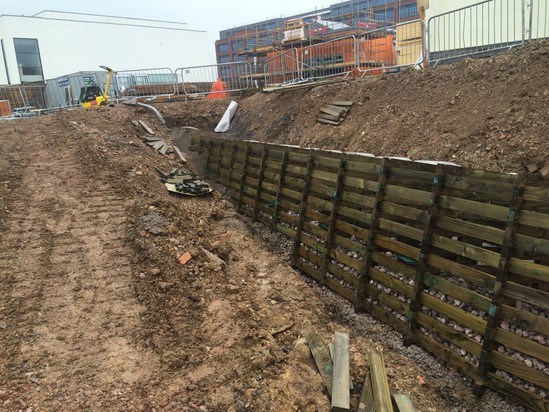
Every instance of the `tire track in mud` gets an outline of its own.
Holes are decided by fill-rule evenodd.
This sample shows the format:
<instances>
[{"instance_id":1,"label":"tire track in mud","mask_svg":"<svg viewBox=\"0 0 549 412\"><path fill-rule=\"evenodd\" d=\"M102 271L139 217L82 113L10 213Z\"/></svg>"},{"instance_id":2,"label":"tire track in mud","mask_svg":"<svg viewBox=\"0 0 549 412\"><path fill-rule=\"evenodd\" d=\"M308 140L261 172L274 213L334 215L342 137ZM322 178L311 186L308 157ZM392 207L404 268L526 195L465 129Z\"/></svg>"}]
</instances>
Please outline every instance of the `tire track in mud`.
<instances>
[{"instance_id":1,"label":"tire track in mud","mask_svg":"<svg viewBox=\"0 0 549 412\"><path fill-rule=\"evenodd\" d=\"M0 382L0 389L10 387L3 404L4 409L15 410L26 407L59 408L72 411L79 408L108 409L125 406L134 383L145 379L156 367L155 358L133 340L140 325L140 316L144 308L137 303L131 284L131 266L132 250L126 243L126 201L102 179L102 174L87 175L78 161L76 147L66 143L58 144L46 143L39 137L33 143L35 156L24 171L19 187L11 202L0 247L1 292L3 296L0 314L6 326L0 333L4 353L0 364L6 372Z\"/></svg>"}]
</instances>

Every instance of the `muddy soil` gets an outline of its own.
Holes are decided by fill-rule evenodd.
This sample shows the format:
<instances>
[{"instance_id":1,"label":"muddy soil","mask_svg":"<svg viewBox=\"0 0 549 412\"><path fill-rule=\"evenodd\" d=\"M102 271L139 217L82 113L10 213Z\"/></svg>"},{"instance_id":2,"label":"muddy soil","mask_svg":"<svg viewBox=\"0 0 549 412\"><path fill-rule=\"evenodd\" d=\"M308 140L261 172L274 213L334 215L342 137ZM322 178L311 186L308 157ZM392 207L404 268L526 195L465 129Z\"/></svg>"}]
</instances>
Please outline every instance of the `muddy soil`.
<instances>
[{"instance_id":1,"label":"muddy soil","mask_svg":"<svg viewBox=\"0 0 549 412\"><path fill-rule=\"evenodd\" d=\"M417 411L522 411L521 407L489 390L480 401L471 395L471 382L417 347L403 348L399 334L365 314L357 314L349 304L289 266L288 240L239 215L219 185L211 195L197 198L169 194L153 168L167 170L180 165L174 156L162 156L143 143L146 132L130 121L145 120L161 136L183 148L190 163L183 168L201 174L201 158L188 151L189 129L168 131L147 110L119 105L91 111L78 109L25 120L0 122L0 399L0 410L13 411L327 411L330 400L303 337L314 326L328 343L335 331L348 331L351 341L352 404L355 409L368 362L368 350L375 346L383 350L392 387L410 394ZM236 129L256 139L323 145L330 148L359 147L385 155L405 153L366 139L352 143L351 124L359 132L368 110L380 110L384 87L411 79L405 89L428 85L428 74L406 73L399 77L355 83L369 92L361 107L349 84L331 86L342 93L336 97L356 100L356 109L340 128L321 128L310 120L307 138L290 132L314 117L318 108L336 94L325 88L288 94L242 96ZM545 166L547 119L547 99L537 77L530 73L532 84L523 100L539 103L509 135L526 136L519 149L493 145L498 154L503 150L499 163L482 157L488 166L511 168L514 159L536 158L540 173ZM186 125L212 130L228 101L157 104L173 128ZM458 133L453 141L439 134L442 121L431 129L439 146L448 141L459 145L446 154L459 154L459 162L474 162L460 155L467 147ZM286 112L294 117L285 136L274 138L264 132ZM451 85L453 76L487 62L468 62L459 67L438 69ZM418 142L422 158L437 154L432 144ZM495 116L498 131L508 127L509 116ZM546 46L532 49L531 54L547 61ZM402 136L418 137L419 129L412 124ZM193 257L182 266L177 259L186 251ZM482 141L510 142L489 133ZM451 123L464 130L465 114ZM536 66L532 64L523 70L514 65L517 77ZM263 108L253 120L252 106ZM380 136L391 136L390 130L377 130ZM388 129L398 128L398 122L388 122ZM371 120L369 131L382 120ZM280 102L271 109L262 103ZM318 140L322 130L330 139ZM440 115L455 113L447 107Z\"/></svg>"}]
</instances>

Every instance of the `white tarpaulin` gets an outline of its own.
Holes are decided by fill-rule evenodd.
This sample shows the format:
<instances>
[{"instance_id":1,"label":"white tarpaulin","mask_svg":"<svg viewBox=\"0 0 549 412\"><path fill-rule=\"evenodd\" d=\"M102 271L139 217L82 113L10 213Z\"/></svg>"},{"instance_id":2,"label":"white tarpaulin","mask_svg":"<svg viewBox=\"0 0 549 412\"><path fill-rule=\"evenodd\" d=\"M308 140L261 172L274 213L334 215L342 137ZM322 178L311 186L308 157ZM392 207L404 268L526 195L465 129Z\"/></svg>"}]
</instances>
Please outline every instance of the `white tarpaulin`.
<instances>
[{"instance_id":1,"label":"white tarpaulin","mask_svg":"<svg viewBox=\"0 0 549 412\"><path fill-rule=\"evenodd\" d=\"M238 106L237 102L233 101L232 100L225 112L218 124L214 130L214 131L219 133L224 132L225 132L229 129L230 123L232 119L233 118Z\"/></svg>"}]
</instances>

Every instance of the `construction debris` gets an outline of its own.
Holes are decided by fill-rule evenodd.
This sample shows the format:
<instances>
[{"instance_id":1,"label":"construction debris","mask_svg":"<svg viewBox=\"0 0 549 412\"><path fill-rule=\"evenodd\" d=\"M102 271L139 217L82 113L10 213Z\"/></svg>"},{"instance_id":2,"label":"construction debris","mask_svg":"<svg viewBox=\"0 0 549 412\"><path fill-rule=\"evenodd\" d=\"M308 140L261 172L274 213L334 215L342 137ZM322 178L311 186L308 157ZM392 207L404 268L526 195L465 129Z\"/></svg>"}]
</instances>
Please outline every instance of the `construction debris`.
<instances>
[{"instance_id":1,"label":"construction debris","mask_svg":"<svg viewBox=\"0 0 549 412\"><path fill-rule=\"evenodd\" d=\"M349 357L349 337L347 333L336 332L333 347L333 374L332 405L332 411L336 412L350 411L350 394L349 390L350 386Z\"/></svg>"},{"instance_id":2,"label":"construction debris","mask_svg":"<svg viewBox=\"0 0 549 412\"><path fill-rule=\"evenodd\" d=\"M145 143L161 153L163 155L170 153L173 153L173 149L172 145L171 145L161 138L157 137L146 137L145 139Z\"/></svg>"},{"instance_id":3,"label":"construction debris","mask_svg":"<svg viewBox=\"0 0 549 412\"><path fill-rule=\"evenodd\" d=\"M181 265L185 265L192 257L192 255L188 252L184 252L178 259L178 260Z\"/></svg>"},{"instance_id":4,"label":"construction debris","mask_svg":"<svg viewBox=\"0 0 549 412\"><path fill-rule=\"evenodd\" d=\"M318 334L318 332L314 328L305 335L307 342L316 364L323 379L326 388L330 397L332 396L333 376L333 363L328 348Z\"/></svg>"},{"instance_id":5,"label":"construction debris","mask_svg":"<svg viewBox=\"0 0 549 412\"><path fill-rule=\"evenodd\" d=\"M332 404L331 411L350 411L350 392L353 388L352 378L350 374L349 359L349 337L347 333L336 332L334 341L327 346L320 337L317 331L313 327L305 336L314 359L331 399ZM359 412L416 412L408 396L404 394L391 393L382 355L380 351L374 348L370 351L369 362L370 368L365 377L357 410Z\"/></svg>"},{"instance_id":6,"label":"construction debris","mask_svg":"<svg viewBox=\"0 0 549 412\"><path fill-rule=\"evenodd\" d=\"M174 168L169 174L156 167L155 169L160 176L168 191L189 196L199 196L207 194L213 191L208 183L187 172L183 171L178 168Z\"/></svg>"},{"instance_id":7,"label":"construction debris","mask_svg":"<svg viewBox=\"0 0 549 412\"><path fill-rule=\"evenodd\" d=\"M138 121L138 122L149 134L154 136L155 134L155 133L148 125L148 124L141 120Z\"/></svg>"},{"instance_id":8,"label":"construction debris","mask_svg":"<svg viewBox=\"0 0 549 412\"><path fill-rule=\"evenodd\" d=\"M334 125L339 125L345 118L350 108L354 103L350 101L333 101L328 103L328 105L321 107L320 112L316 119L317 122Z\"/></svg>"}]
</instances>

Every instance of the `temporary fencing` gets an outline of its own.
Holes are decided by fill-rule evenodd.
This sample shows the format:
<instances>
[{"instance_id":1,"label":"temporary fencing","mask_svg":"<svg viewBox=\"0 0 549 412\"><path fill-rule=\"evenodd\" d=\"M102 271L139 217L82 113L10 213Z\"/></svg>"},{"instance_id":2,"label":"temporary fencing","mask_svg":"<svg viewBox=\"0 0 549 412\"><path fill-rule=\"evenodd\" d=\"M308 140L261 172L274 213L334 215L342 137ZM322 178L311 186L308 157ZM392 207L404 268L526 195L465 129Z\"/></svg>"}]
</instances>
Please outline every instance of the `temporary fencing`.
<instances>
[{"instance_id":1,"label":"temporary fencing","mask_svg":"<svg viewBox=\"0 0 549 412\"><path fill-rule=\"evenodd\" d=\"M272 52L264 67L265 85L272 85L302 80L354 75L389 73L422 64L426 55L424 43L424 22L420 19L365 32L355 36L347 36L312 45L291 49L284 53Z\"/></svg>"},{"instance_id":2,"label":"temporary fencing","mask_svg":"<svg viewBox=\"0 0 549 412\"><path fill-rule=\"evenodd\" d=\"M398 330L407 343L415 342L474 380L478 388L490 387L536 410L547 411L549 401L545 397L549 388L547 376L549 325L549 183L532 175L509 175L446 165L415 162L212 137L195 137L191 146L205 155L208 174L229 188L241 211L292 239L291 253L293 265L354 304Z\"/></svg>"},{"instance_id":3,"label":"temporary fencing","mask_svg":"<svg viewBox=\"0 0 549 412\"><path fill-rule=\"evenodd\" d=\"M432 17L428 22L428 39L429 61L434 62L484 54L489 54L515 46L522 45L529 40L544 38L549 36L548 24L549 0L487 0L482 2Z\"/></svg>"},{"instance_id":4,"label":"temporary fencing","mask_svg":"<svg viewBox=\"0 0 549 412\"><path fill-rule=\"evenodd\" d=\"M235 92L245 90L253 87L253 83L251 80L252 70L250 62L235 62L231 63L178 68L175 72L178 84L178 90L180 94L191 95L206 95L211 92L213 83L220 79L225 85L225 92Z\"/></svg>"},{"instance_id":5,"label":"temporary fencing","mask_svg":"<svg viewBox=\"0 0 549 412\"><path fill-rule=\"evenodd\" d=\"M267 59L264 65L264 76L265 85L282 84L288 84L296 81L302 79L301 70L301 63L299 59L298 48L293 48L277 54L273 57Z\"/></svg>"},{"instance_id":6,"label":"temporary fencing","mask_svg":"<svg viewBox=\"0 0 549 412\"><path fill-rule=\"evenodd\" d=\"M304 79L319 78L347 75L353 71L357 64L356 59L356 36L347 36L344 37L309 46L303 48L301 57L302 65L302 75Z\"/></svg>"},{"instance_id":7,"label":"temporary fencing","mask_svg":"<svg viewBox=\"0 0 549 412\"><path fill-rule=\"evenodd\" d=\"M152 68L146 69L116 71L113 77L113 91L116 98L127 97L127 96L136 97L165 96L173 95L177 93L176 80L176 76L170 68Z\"/></svg>"}]
</instances>

